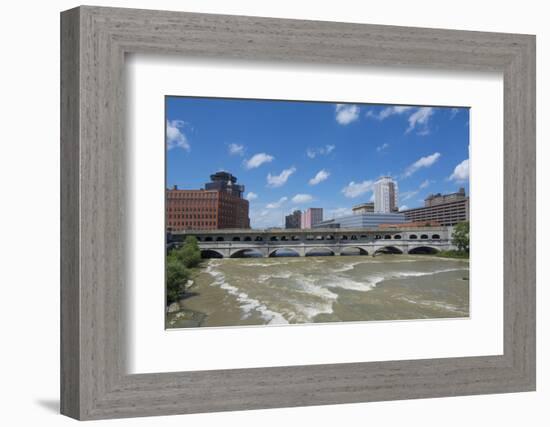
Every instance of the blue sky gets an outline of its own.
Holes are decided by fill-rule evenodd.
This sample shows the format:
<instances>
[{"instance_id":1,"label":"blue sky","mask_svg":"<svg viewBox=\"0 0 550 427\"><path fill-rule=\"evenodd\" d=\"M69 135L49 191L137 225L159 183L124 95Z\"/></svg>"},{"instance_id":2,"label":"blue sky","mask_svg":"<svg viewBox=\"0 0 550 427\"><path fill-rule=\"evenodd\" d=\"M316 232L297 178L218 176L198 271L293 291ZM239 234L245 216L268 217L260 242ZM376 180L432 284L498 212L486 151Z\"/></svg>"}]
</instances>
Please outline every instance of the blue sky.
<instances>
[{"instance_id":1,"label":"blue sky","mask_svg":"<svg viewBox=\"0 0 550 427\"><path fill-rule=\"evenodd\" d=\"M250 202L251 226L260 228L283 225L283 216L296 209L323 207L325 219L350 213L353 205L372 200L372 183L382 175L391 175L399 184L399 207L419 207L430 193L455 191L463 185L469 194L469 108L358 104L175 97L166 97L167 185L186 189L201 188L215 170L231 171L246 188L245 194Z\"/></svg>"}]
</instances>

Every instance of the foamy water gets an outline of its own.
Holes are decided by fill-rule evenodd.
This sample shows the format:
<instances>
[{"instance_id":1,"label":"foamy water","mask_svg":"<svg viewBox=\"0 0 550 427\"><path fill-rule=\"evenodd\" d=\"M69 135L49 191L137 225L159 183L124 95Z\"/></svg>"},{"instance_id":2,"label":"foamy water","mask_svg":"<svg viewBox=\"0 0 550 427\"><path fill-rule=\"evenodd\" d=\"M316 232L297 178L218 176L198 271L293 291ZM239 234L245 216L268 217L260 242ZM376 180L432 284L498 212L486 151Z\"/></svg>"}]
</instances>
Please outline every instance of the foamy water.
<instances>
[{"instance_id":1,"label":"foamy water","mask_svg":"<svg viewBox=\"0 0 550 427\"><path fill-rule=\"evenodd\" d=\"M384 255L375 258L364 256L301 258L261 258L209 260L202 274L197 277L193 290L197 295L184 302L189 309L208 314L200 326L227 326L345 321L365 321L369 320L465 317L469 316L469 266L467 261L443 259L430 256Z\"/></svg>"}]
</instances>

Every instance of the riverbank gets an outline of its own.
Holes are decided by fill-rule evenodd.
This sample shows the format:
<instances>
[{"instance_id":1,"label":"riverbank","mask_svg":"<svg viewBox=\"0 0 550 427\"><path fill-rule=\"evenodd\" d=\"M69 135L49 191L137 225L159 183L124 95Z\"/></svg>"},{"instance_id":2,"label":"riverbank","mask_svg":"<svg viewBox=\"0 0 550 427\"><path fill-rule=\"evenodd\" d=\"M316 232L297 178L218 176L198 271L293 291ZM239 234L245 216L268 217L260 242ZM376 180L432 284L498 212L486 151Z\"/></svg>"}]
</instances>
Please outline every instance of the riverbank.
<instances>
[{"instance_id":1,"label":"riverbank","mask_svg":"<svg viewBox=\"0 0 550 427\"><path fill-rule=\"evenodd\" d=\"M462 259L469 260L469 252L466 252L454 250L451 250L447 251L441 251L433 255L443 258L447 258Z\"/></svg>"}]
</instances>

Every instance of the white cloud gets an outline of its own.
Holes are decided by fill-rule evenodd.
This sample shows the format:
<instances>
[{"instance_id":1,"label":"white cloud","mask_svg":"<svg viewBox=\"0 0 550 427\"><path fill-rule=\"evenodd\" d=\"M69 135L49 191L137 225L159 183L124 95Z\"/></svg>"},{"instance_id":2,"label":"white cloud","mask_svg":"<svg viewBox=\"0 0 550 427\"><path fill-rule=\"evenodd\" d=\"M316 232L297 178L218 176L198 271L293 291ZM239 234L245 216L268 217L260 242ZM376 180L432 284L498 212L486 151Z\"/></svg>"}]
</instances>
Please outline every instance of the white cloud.
<instances>
[{"instance_id":1,"label":"white cloud","mask_svg":"<svg viewBox=\"0 0 550 427\"><path fill-rule=\"evenodd\" d=\"M457 115L460 110L459 108L451 108L450 113L450 118L453 119Z\"/></svg>"},{"instance_id":2,"label":"white cloud","mask_svg":"<svg viewBox=\"0 0 550 427\"><path fill-rule=\"evenodd\" d=\"M432 181L428 179L424 181L420 184L419 188L422 189L427 188L432 182Z\"/></svg>"},{"instance_id":3,"label":"white cloud","mask_svg":"<svg viewBox=\"0 0 550 427\"><path fill-rule=\"evenodd\" d=\"M270 173L268 174L267 179L268 186L274 188L283 186L291 175L296 172L296 168L295 167L291 167L291 168L283 170L279 175L273 175Z\"/></svg>"},{"instance_id":4,"label":"white cloud","mask_svg":"<svg viewBox=\"0 0 550 427\"><path fill-rule=\"evenodd\" d=\"M358 106L350 104L336 104L335 110L336 112L336 120L339 124L343 125L347 125L358 119L360 110Z\"/></svg>"},{"instance_id":5,"label":"white cloud","mask_svg":"<svg viewBox=\"0 0 550 427\"><path fill-rule=\"evenodd\" d=\"M335 148L335 145L328 144L324 146L316 148L309 148L306 150L306 154L310 159L314 159L317 155L327 155L331 153Z\"/></svg>"},{"instance_id":6,"label":"white cloud","mask_svg":"<svg viewBox=\"0 0 550 427\"><path fill-rule=\"evenodd\" d=\"M408 207L407 205L403 205L399 207L399 211L405 210L409 208Z\"/></svg>"},{"instance_id":7,"label":"white cloud","mask_svg":"<svg viewBox=\"0 0 550 427\"><path fill-rule=\"evenodd\" d=\"M282 209L262 209L258 211L251 210L250 214L251 222L251 226L254 228L264 228L282 226L283 215L284 213Z\"/></svg>"},{"instance_id":8,"label":"white cloud","mask_svg":"<svg viewBox=\"0 0 550 427\"><path fill-rule=\"evenodd\" d=\"M297 194L292 198L292 202L296 204L301 204L309 202L313 200L313 198L311 195L307 194Z\"/></svg>"},{"instance_id":9,"label":"white cloud","mask_svg":"<svg viewBox=\"0 0 550 427\"><path fill-rule=\"evenodd\" d=\"M417 128L417 133L421 135L427 135L429 132L428 123L431 116L433 115L434 111L432 107L421 107L408 117L409 126L406 131L406 134Z\"/></svg>"},{"instance_id":10,"label":"white cloud","mask_svg":"<svg viewBox=\"0 0 550 427\"><path fill-rule=\"evenodd\" d=\"M394 115L401 115L405 113L409 114L408 119L409 125L405 132L408 133L416 129L419 135L428 135L430 130L428 125L430 117L434 114L434 109L430 107L394 106L383 108L376 114L372 109L367 112L366 117L374 118L381 121Z\"/></svg>"},{"instance_id":11,"label":"white cloud","mask_svg":"<svg viewBox=\"0 0 550 427\"><path fill-rule=\"evenodd\" d=\"M415 173L419 169L432 166L440 157L441 155L438 151L428 156L422 157L412 164L406 169L404 173L404 177L408 177Z\"/></svg>"},{"instance_id":12,"label":"white cloud","mask_svg":"<svg viewBox=\"0 0 550 427\"><path fill-rule=\"evenodd\" d=\"M326 180L330 175L330 173L323 169L322 169L314 177L309 180L309 184L312 185L316 185Z\"/></svg>"},{"instance_id":13,"label":"white cloud","mask_svg":"<svg viewBox=\"0 0 550 427\"><path fill-rule=\"evenodd\" d=\"M373 110L369 110L365 116L379 120L383 120L391 116L396 115L402 114L412 109L414 107L406 106L390 106L392 107L387 107L383 109L378 113L374 113Z\"/></svg>"},{"instance_id":14,"label":"white cloud","mask_svg":"<svg viewBox=\"0 0 550 427\"><path fill-rule=\"evenodd\" d=\"M390 144L386 143L385 143L381 145L376 148L376 151L379 152L383 151L388 148L389 148Z\"/></svg>"},{"instance_id":15,"label":"white cloud","mask_svg":"<svg viewBox=\"0 0 550 427\"><path fill-rule=\"evenodd\" d=\"M244 145L234 144L236 143L232 143L228 145L228 150L230 155L240 155L240 156L244 155Z\"/></svg>"},{"instance_id":16,"label":"white cloud","mask_svg":"<svg viewBox=\"0 0 550 427\"><path fill-rule=\"evenodd\" d=\"M190 145L185 134L183 133L183 129L186 125L185 121L179 120L166 121L166 129L167 149L170 150L174 148L181 148L187 151L190 151Z\"/></svg>"},{"instance_id":17,"label":"white cloud","mask_svg":"<svg viewBox=\"0 0 550 427\"><path fill-rule=\"evenodd\" d=\"M342 189L342 193L349 198L355 198L362 195L368 191L372 191L373 187L374 181L370 180L366 180L357 184L352 180L347 186Z\"/></svg>"},{"instance_id":18,"label":"white cloud","mask_svg":"<svg viewBox=\"0 0 550 427\"><path fill-rule=\"evenodd\" d=\"M277 209L281 207L288 199L287 197L281 197L277 202L273 202L266 205L266 208L269 209Z\"/></svg>"},{"instance_id":19,"label":"white cloud","mask_svg":"<svg viewBox=\"0 0 550 427\"><path fill-rule=\"evenodd\" d=\"M245 198L250 201L254 200L258 198L258 195L256 193L252 192L248 192Z\"/></svg>"},{"instance_id":20,"label":"white cloud","mask_svg":"<svg viewBox=\"0 0 550 427\"><path fill-rule=\"evenodd\" d=\"M244 162L244 167L247 169L251 169L256 168L262 165L262 164L271 162L274 158L274 157L268 154L264 153L258 153L254 155L249 159Z\"/></svg>"},{"instance_id":21,"label":"white cloud","mask_svg":"<svg viewBox=\"0 0 550 427\"><path fill-rule=\"evenodd\" d=\"M455 167L454 171L449 178L450 180L454 180L460 182L465 181L469 179L469 159L465 159L467 160L464 160L459 164Z\"/></svg>"},{"instance_id":22,"label":"white cloud","mask_svg":"<svg viewBox=\"0 0 550 427\"><path fill-rule=\"evenodd\" d=\"M410 191L402 192L399 194L399 196L402 201L405 201L410 199L418 194L420 192L417 190L412 190L414 191Z\"/></svg>"}]
</instances>

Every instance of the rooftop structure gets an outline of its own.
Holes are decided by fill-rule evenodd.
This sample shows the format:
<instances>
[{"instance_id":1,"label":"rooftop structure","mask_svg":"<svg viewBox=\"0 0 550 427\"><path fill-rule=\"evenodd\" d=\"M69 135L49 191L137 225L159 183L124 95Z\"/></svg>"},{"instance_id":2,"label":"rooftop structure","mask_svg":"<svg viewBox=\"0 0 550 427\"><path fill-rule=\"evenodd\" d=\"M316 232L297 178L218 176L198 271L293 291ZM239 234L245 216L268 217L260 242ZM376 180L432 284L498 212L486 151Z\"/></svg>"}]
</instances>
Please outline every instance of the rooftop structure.
<instances>
[{"instance_id":1,"label":"rooftop structure","mask_svg":"<svg viewBox=\"0 0 550 427\"><path fill-rule=\"evenodd\" d=\"M430 194L425 200L425 207L430 207L438 205L445 203L466 199L465 190L462 186L458 191L454 193L444 194L438 193L434 194Z\"/></svg>"},{"instance_id":2,"label":"rooftop structure","mask_svg":"<svg viewBox=\"0 0 550 427\"><path fill-rule=\"evenodd\" d=\"M369 202L365 203L362 203L352 207L352 210L353 214L370 213L374 212L374 202Z\"/></svg>"}]
</instances>

